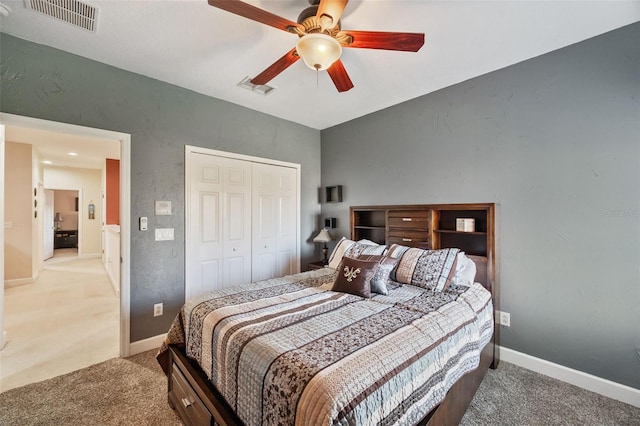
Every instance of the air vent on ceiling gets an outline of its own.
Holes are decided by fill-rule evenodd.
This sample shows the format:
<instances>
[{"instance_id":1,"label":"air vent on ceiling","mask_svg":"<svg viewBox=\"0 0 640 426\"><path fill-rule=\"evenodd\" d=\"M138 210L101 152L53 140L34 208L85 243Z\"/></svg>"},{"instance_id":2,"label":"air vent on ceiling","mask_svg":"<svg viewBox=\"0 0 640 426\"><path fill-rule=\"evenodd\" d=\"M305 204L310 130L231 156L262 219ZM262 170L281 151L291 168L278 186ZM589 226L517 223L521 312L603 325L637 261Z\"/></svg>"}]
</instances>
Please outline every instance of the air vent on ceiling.
<instances>
[{"instance_id":1,"label":"air vent on ceiling","mask_svg":"<svg viewBox=\"0 0 640 426\"><path fill-rule=\"evenodd\" d=\"M92 32L96 31L97 8L84 2L77 0L26 0L27 7L33 10L63 21L78 27Z\"/></svg>"},{"instance_id":2,"label":"air vent on ceiling","mask_svg":"<svg viewBox=\"0 0 640 426\"><path fill-rule=\"evenodd\" d=\"M242 81L237 84L238 86L252 91L263 95L267 95L275 89L273 87L266 85L256 85L251 82L251 77L245 77Z\"/></svg>"}]
</instances>

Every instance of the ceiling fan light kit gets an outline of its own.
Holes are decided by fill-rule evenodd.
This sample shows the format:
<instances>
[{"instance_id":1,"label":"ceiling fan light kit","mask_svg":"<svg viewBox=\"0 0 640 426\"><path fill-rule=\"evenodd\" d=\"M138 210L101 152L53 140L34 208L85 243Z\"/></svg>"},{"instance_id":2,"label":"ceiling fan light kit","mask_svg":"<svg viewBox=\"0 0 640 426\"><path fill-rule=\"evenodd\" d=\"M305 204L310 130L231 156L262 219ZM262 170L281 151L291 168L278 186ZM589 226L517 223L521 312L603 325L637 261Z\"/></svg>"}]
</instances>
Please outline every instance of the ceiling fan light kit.
<instances>
[{"instance_id":1,"label":"ceiling fan light kit","mask_svg":"<svg viewBox=\"0 0 640 426\"><path fill-rule=\"evenodd\" d=\"M212 6L246 18L300 36L297 45L265 70L251 80L253 85L264 85L297 61L301 56L308 67L317 71L326 70L339 92L345 92L354 87L340 58L343 47L417 52L424 45L424 33L409 33L341 30L340 18L349 0L320 0L318 4L305 9L298 18L298 22L294 22L239 0L208 0L208 3ZM318 3L314 0L312 4Z\"/></svg>"},{"instance_id":2,"label":"ceiling fan light kit","mask_svg":"<svg viewBox=\"0 0 640 426\"><path fill-rule=\"evenodd\" d=\"M321 71L328 68L336 61L340 58L342 52L342 48L336 39L328 35L320 33L314 33L305 35L299 39L296 45L296 51L310 69Z\"/></svg>"}]
</instances>

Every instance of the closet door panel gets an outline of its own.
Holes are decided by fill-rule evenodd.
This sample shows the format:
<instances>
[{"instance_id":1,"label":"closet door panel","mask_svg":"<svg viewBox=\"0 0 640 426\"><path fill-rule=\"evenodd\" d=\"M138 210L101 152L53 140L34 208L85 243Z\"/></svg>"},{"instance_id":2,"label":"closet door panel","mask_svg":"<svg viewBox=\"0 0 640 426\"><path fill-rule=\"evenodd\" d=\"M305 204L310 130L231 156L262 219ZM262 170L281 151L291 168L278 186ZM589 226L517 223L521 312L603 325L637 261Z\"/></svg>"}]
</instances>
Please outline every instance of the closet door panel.
<instances>
[{"instance_id":1,"label":"closet door panel","mask_svg":"<svg viewBox=\"0 0 640 426\"><path fill-rule=\"evenodd\" d=\"M262 194L258 193L253 195L253 201L254 213L252 217L253 226L252 231L252 277L253 281L268 279L275 277L277 273L276 268L275 249L276 239L276 219L277 211L276 198L270 194Z\"/></svg>"},{"instance_id":2,"label":"closet door panel","mask_svg":"<svg viewBox=\"0 0 640 426\"><path fill-rule=\"evenodd\" d=\"M296 273L297 264L297 189L296 170L292 168L266 164L254 163L252 176L253 182L253 265L252 269L254 280L271 278Z\"/></svg>"},{"instance_id":3,"label":"closet door panel","mask_svg":"<svg viewBox=\"0 0 640 426\"><path fill-rule=\"evenodd\" d=\"M225 287L251 281L251 174L251 163L242 160L224 159L225 170L224 188L225 194L224 202L223 243L223 286Z\"/></svg>"},{"instance_id":4,"label":"closet door panel","mask_svg":"<svg viewBox=\"0 0 640 426\"><path fill-rule=\"evenodd\" d=\"M297 228L296 224L297 206L297 198L288 191L283 191L283 195L279 198L279 207L277 236L278 246L277 244L278 252L277 257L278 261L277 265L278 275L289 275L297 272L296 268L297 252Z\"/></svg>"},{"instance_id":5,"label":"closet door panel","mask_svg":"<svg viewBox=\"0 0 640 426\"><path fill-rule=\"evenodd\" d=\"M200 269L201 285L201 289L199 294L205 293L217 289L222 288L222 284L221 280L222 274L221 263L219 259L215 259L199 263Z\"/></svg>"},{"instance_id":6,"label":"closet door panel","mask_svg":"<svg viewBox=\"0 0 640 426\"><path fill-rule=\"evenodd\" d=\"M221 201L223 197L222 172L222 165L213 160L211 156L199 154L192 154L193 163L190 170L189 195L192 204L188 211L190 228L189 251L192 255L186 260L187 285L184 296L188 299L221 286L222 277L221 273L220 262L222 255L222 236L220 232L222 220L222 205Z\"/></svg>"}]
</instances>

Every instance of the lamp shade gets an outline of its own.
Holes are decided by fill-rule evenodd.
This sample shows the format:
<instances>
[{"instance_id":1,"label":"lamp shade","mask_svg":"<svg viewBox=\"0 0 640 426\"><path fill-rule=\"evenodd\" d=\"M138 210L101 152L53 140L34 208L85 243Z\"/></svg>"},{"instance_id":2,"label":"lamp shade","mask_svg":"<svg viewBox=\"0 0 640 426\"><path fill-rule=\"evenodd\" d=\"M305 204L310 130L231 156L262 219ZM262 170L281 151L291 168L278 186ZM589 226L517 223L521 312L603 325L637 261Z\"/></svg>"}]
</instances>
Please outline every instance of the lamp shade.
<instances>
[{"instance_id":1,"label":"lamp shade","mask_svg":"<svg viewBox=\"0 0 640 426\"><path fill-rule=\"evenodd\" d=\"M327 229L322 229L316 236L313 240L315 242L323 242L325 243L333 240L333 238Z\"/></svg>"},{"instance_id":2,"label":"lamp shade","mask_svg":"<svg viewBox=\"0 0 640 426\"><path fill-rule=\"evenodd\" d=\"M338 41L332 37L325 34L317 33L312 33L303 36L298 41L296 47L296 51L308 67L315 70L325 70L341 57L342 48Z\"/></svg>"},{"instance_id":3,"label":"lamp shade","mask_svg":"<svg viewBox=\"0 0 640 426\"><path fill-rule=\"evenodd\" d=\"M63 220L62 215L60 213L56 213L55 217L55 221L58 222L62 222Z\"/></svg>"}]
</instances>

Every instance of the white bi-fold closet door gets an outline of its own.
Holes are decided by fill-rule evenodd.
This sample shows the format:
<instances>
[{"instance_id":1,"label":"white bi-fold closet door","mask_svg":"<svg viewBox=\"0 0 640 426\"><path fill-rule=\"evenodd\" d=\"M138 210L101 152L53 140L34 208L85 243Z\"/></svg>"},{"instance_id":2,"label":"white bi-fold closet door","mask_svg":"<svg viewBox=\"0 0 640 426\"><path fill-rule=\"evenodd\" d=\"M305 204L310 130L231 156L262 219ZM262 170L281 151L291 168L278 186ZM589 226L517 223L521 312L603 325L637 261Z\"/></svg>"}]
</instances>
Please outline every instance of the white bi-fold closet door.
<instances>
[{"instance_id":1,"label":"white bi-fold closet door","mask_svg":"<svg viewBox=\"0 0 640 426\"><path fill-rule=\"evenodd\" d=\"M185 296L187 300L208 291L297 272L299 268L299 166L255 158L192 147L186 147L186 192L185 215L187 219L186 234L186 253Z\"/></svg>"},{"instance_id":2,"label":"white bi-fold closet door","mask_svg":"<svg viewBox=\"0 0 640 426\"><path fill-rule=\"evenodd\" d=\"M297 229L297 181L296 170L292 168L259 163L252 163L252 280L257 281L292 274L298 271L298 261L297 250L298 246Z\"/></svg>"}]
</instances>

